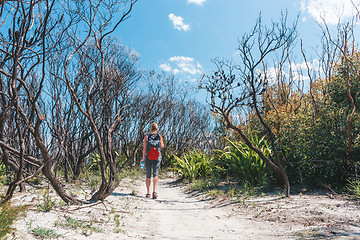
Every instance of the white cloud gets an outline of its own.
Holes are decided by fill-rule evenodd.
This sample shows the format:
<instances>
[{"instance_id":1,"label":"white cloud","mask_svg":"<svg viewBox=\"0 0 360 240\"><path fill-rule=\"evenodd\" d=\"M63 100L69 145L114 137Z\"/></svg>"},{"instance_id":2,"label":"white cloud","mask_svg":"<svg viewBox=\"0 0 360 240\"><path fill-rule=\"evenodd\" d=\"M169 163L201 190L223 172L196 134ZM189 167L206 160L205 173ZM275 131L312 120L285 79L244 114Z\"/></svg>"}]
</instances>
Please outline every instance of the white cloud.
<instances>
[{"instance_id":1,"label":"white cloud","mask_svg":"<svg viewBox=\"0 0 360 240\"><path fill-rule=\"evenodd\" d=\"M160 68L165 71L167 72L171 72L176 75L177 74L184 73L194 75L203 73L202 72L202 67L199 62L196 62L194 58L187 57L181 56L175 56L168 59L169 62L160 64Z\"/></svg>"},{"instance_id":2,"label":"white cloud","mask_svg":"<svg viewBox=\"0 0 360 240\"><path fill-rule=\"evenodd\" d=\"M169 19L171 20L173 24L175 29L186 31L189 31L190 29L190 25L184 24L183 19L182 17L174 15L173 13L172 13L168 15Z\"/></svg>"},{"instance_id":3,"label":"white cloud","mask_svg":"<svg viewBox=\"0 0 360 240\"><path fill-rule=\"evenodd\" d=\"M197 5L202 6L205 1L206 3L206 0L187 0L188 5L189 3L193 3Z\"/></svg>"},{"instance_id":4,"label":"white cloud","mask_svg":"<svg viewBox=\"0 0 360 240\"><path fill-rule=\"evenodd\" d=\"M321 65L319 61L320 60L315 59L310 62L295 63L291 63L291 74L292 80L299 81L303 81L310 80L310 76L311 77L315 79L322 71ZM290 76L290 67L288 75Z\"/></svg>"},{"instance_id":5,"label":"white cloud","mask_svg":"<svg viewBox=\"0 0 360 240\"><path fill-rule=\"evenodd\" d=\"M171 67L169 64L161 64L160 67L161 69L167 72L171 71L172 68Z\"/></svg>"},{"instance_id":6,"label":"white cloud","mask_svg":"<svg viewBox=\"0 0 360 240\"><path fill-rule=\"evenodd\" d=\"M315 59L311 62L293 63L291 63L291 67L292 71L307 71L309 67L309 70L319 70L320 66L320 64L319 60Z\"/></svg>"},{"instance_id":7,"label":"white cloud","mask_svg":"<svg viewBox=\"0 0 360 240\"><path fill-rule=\"evenodd\" d=\"M317 76L321 71L321 68L319 60L315 59L313 61L306 63L307 62L295 63L291 63L291 66L288 65L288 68L281 69L274 67L270 67L264 70L256 69L257 73L261 78L266 79L270 83L268 84L273 84L277 83L279 79L282 79L286 81L290 80L295 81L306 81L310 79L310 76L307 75L311 73L311 77Z\"/></svg>"},{"instance_id":8,"label":"white cloud","mask_svg":"<svg viewBox=\"0 0 360 240\"><path fill-rule=\"evenodd\" d=\"M185 80L184 82L190 83L194 83L198 80L196 78L192 78L188 76Z\"/></svg>"},{"instance_id":9,"label":"white cloud","mask_svg":"<svg viewBox=\"0 0 360 240\"><path fill-rule=\"evenodd\" d=\"M308 76L306 76L302 74L299 73L294 75L293 74L292 79L293 81L297 81L304 82L310 80L310 77Z\"/></svg>"},{"instance_id":10,"label":"white cloud","mask_svg":"<svg viewBox=\"0 0 360 240\"><path fill-rule=\"evenodd\" d=\"M360 0L302 0L301 5L302 12L306 12L312 16L316 21L321 22L325 21L325 23L330 24L336 24L341 20L357 15L356 7L355 9L354 4L360 8Z\"/></svg>"},{"instance_id":11,"label":"white cloud","mask_svg":"<svg viewBox=\"0 0 360 240\"><path fill-rule=\"evenodd\" d=\"M189 73L193 75L195 74L199 74L202 72L202 68L200 64L198 62L196 63L194 62L194 58L187 57L181 56L174 56L174 57L169 58L170 62L174 62L180 69L183 72Z\"/></svg>"}]
</instances>

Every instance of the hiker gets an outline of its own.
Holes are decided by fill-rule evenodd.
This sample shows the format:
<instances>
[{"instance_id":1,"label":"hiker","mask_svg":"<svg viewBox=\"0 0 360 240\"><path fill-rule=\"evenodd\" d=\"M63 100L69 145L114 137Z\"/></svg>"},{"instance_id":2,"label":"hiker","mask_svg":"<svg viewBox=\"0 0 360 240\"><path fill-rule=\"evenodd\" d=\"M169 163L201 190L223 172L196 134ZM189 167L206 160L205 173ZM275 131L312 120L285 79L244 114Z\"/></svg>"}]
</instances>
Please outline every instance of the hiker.
<instances>
[{"instance_id":1,"label":"hiker","mask_svg":"<svg viewBox=\"0 0 360 240\"><path fill-rule=\"evenodd\" d=\"M157 200L158 195L156 191L158 180L158 174L161 161L161 149L164 148L163 137L158 134L158 123L152 123L150 127L150 134L146 135L144 138L143 153L143 157L140 163L145 161L146 178L145 183L146 183L147 193L145 197L150 198L151 173L152 170L153 176L153 193L152 198Z\"/></svg>"}]
</instances>

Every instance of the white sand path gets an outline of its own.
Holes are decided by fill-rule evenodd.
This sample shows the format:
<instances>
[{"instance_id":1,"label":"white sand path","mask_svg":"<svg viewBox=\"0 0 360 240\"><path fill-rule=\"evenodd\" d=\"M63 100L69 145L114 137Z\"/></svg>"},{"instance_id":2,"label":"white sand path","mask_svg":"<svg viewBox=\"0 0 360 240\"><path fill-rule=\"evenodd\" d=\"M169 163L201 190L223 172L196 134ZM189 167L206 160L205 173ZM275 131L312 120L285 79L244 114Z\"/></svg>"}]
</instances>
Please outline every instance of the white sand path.
<instances>
[{"instance_id":1,"label":"white sand path","mask_svg":"<svg viewBox=\"0 0 360 240\"><path fill-rule=\"evenodd\" d=\"M142 197L133 197L136 199L132 203L135 209L133 218L127 224L127 232L129 237L136 239L180 239L255 239L289 239L284 232L277 231L273 223L265 223L256 222L245 216L237 214L232 214L231 207L216 207L216 202L206 201L199 197L185 193L182 187L175 185L171 179L162 179L159 182L158 192L159 196L158 200L149 199ZM138 186L140 195L145 195L145 186Z\"/></svg>"},{"instance_id":2,"label":"white sand path","mask_svg":"<svg viewBox=\"0 0 360 240\"><path fill-rule=\"evenodd\" d=\"M16 230L10 239L17 239L36 240L31 230L38 226L47 229L52 229L62 236L58 239L75 240L95 239L99 240L138 239L155 240L188 240L207 239L230 240L261 240L316 239L316 235L324 239L360 239L360 206L355 202L350 201L341 196L335 197L324 195L296 195L286 199L281 199L277 196L256 197L248 199L244 202L235 203L228 200L219 198L215 200L205 199L205 193L199 196L193 193L187 193L183 184L175 184L175 178L160 179L158 189L159 199L153 199L145 198L145 186L143 180L124 179L119 187L102 203L78 206L57 206L49 212L42 212L37 210L36 205L41 202L42 197L38 190L30 189L23 193L16 193L12 202L17 203L29 204L32 206L26 217L17 221L14 226ZM77 227L66 228L55 223L63 223L67 218L89 224L89 228ZM77 192L79 198L82 192L72 187L69 191ZM59 198L53 192L53 198Z\"/></svg>"}]
</instances>

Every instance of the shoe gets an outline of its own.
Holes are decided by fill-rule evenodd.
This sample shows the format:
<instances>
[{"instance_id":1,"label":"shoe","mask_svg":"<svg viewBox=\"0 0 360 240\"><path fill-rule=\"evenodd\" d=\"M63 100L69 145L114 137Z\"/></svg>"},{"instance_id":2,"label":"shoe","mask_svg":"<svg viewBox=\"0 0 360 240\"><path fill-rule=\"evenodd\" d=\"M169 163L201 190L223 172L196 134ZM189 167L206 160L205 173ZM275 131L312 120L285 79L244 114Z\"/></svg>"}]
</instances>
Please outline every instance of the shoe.
<instances>
[{"instance_id":1,"label":"shoe","mask_svg":"<svg viewBox=\"0 0 360 240\"><path fill-rule=\"evenodd\" d=\"M150 194L146 194L146 198L150 198Z\"/></svg>"},{"instance_id":2,"label":"shoe","mask_svg":"<svg viewBox=\"0 0 360 240\"><path fill-rule=\"evenodd\" d=\"M158 198L158 194L155 192L153 192L153 199L157 199Z\"/></svg>"}]
</instances>

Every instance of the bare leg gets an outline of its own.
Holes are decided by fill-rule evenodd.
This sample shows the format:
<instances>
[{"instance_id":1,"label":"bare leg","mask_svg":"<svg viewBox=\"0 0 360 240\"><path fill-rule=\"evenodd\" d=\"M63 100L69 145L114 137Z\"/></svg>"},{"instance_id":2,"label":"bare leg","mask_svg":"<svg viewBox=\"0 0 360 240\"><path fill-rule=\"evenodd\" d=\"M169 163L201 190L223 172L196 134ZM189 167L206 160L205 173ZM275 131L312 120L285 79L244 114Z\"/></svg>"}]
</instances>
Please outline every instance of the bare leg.
<instances>
[{"instance_id":1,"label":"bare leg","mask_svg":"<svg viewBox=\"0 0 360 240\"><path fill-rule=\"evenodd\" d=\"M146 181L147 194L150 194L150 190L151 180L150 178L146 178L146 179L145 183Z\"/></svg>"},{"instance_id":2,"label":"bare leg","mask_svg":"<svg viewBox=\"0 0 360 240\"><path fill-rule=\"evenodd\" d=\"M158 176L157 176L153 178L153 192L156 192L157 182L158 184L158 178L159 180Z\"/></svg>"}]
</instances>

